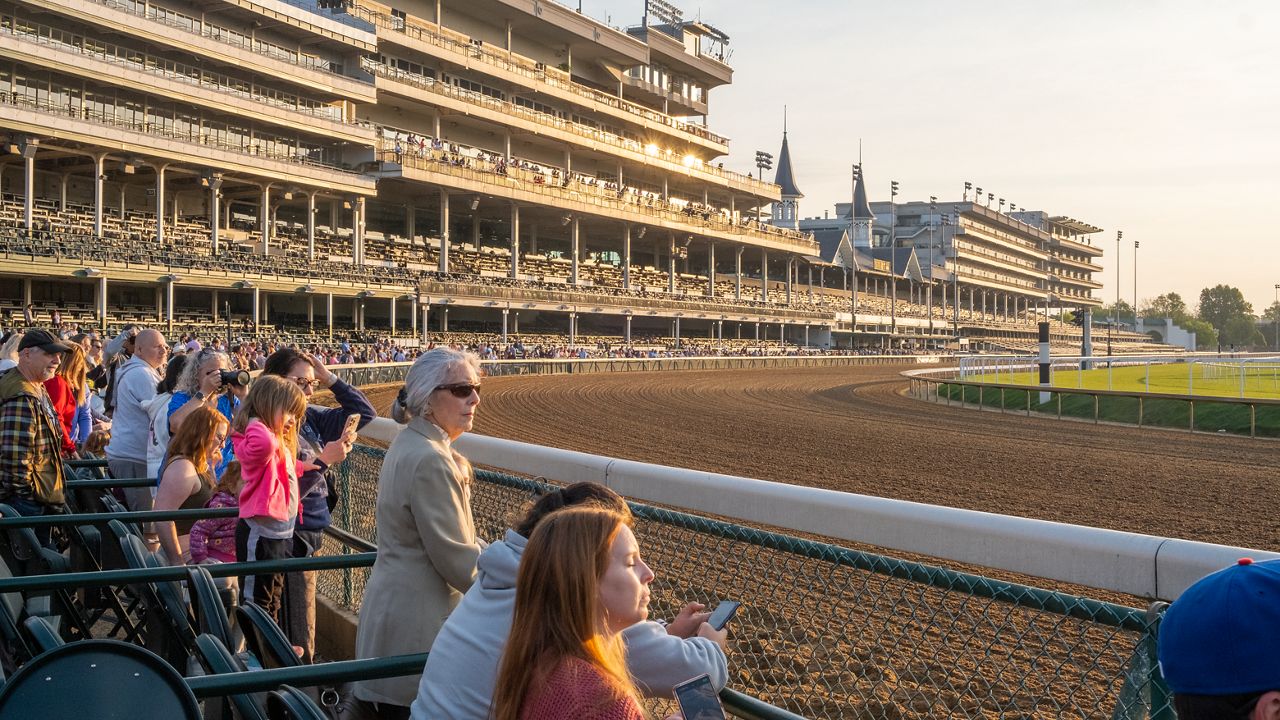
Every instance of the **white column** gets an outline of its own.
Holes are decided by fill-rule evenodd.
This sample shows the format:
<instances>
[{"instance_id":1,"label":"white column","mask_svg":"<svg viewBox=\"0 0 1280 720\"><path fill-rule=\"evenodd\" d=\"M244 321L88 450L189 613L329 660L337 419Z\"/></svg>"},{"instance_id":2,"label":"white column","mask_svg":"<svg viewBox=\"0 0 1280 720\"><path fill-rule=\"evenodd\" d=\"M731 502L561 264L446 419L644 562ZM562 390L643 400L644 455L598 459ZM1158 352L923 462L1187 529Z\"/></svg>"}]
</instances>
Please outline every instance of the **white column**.
<instances>
[{"instance_id":1,"label":"white column","mask_svg":"<svg viewBox=\"0 0 1280 720\"><path fill-rule=\"evenodd\" d=\"M708 283L707 294L710 298L715 296L715 281L716 277L715 264L715 245L714 241L708 241Z\"/></svg>"},{"instance_id":2,"label":"white column","mask_svg":"<svg viewBox=\"0 0 1280 720\"><path fill-rule=\"evenodd\" d=\"M24 226L29 234L33 227L33 221L35 182L35 174L34 153L29 157L24 157Z\"/></svg>"},{"instance_id":3,"label":"white column","mask_svg":"<svg viewBox=\"0 0 1280 720\"><path fill-rule=\"evenodd\" d=\"M261 296L261 318L260 322L264 325L270 324L269 321L269 294L263 293Z\"/></svg>"},{"instance_id":4,"label":"white column","mask_svg":"<svg viewBox=\"0 0 1280 720\"><path fill-rule=\"evenodd\" d=\"M219 183L213 182L210 188L209 211L208 215L210 224L210 239L212 252L215 257L220 254L220 191Z\"/></svg>"},{"instance_id":5,"label":"white column","mask_svg":"<svg viewBox=\"0 0 1280 720\"><path fill-rule=\"evenodd\" d=\"M94 159L94 237L101 237L103 233L104 193L104 184L105 170L104 166L105 154L95 154Z\"/></svg>"},{"instance_id":6,"label":"white column","mask_svg":"<svg viewBox=\"0 0 1280 720\"><path fill-rule=\"evenodd\" d=\"M214 323L219 322L219 292L216 288L211 291L211 318Z\"/></svg>"},{"instance_id":7,"label":"white column","mask_svg":"<svg viewBox=\"0 0 1280 720\"><path fill-rule=\"evenodd\" d=\"M767 263L768 263L767 250L761 248L761 300L768 303L768 285L769 281Z\"/></svg>"},{"instance_id":8,"label":"white column","mask_svg":"<svg viewBox=\"0 0 1280 720\"><path fill-rule=\"evenodd\" d=\"M309 192L307 195L307 220L306 224L308 257L309 261L315 261L315 214L316 210L315 205L315 192Z\"/></svg>"},{"instance_id":9,"label":"white column","mask_svg":"<svg viewBox=\"0 0 1280 720\"><path fill-rule=\"evenodd\" d=\"M576 286L579 282L580 242L580 229L578 217L574 217L571 221L571 275L570 282Z\"/></svg>"},{"instance_id":10,"label":"white column","mask_svg":"<svg viewBox=\"0 0 1280 720\"><path fill-rule=\"evenodd\" d=\"M328 337L332 339L334 320L334 310L333 303L334 297L332 292L326 293L326 316Z\"/></svg>"},{"instance_id":11,"label":"white column","mask_svg":"<svg viewBox=\"0 0 1280 720\"><path fill-rule=\"evenodd\" d=\"M396 297L390 297L389 313L390 319L391 335L394 337L396 333L396 306L397 302Z\"/></svg>"},{"instance_id":12,"label":"white column","mask_svg":"<svg viewBox=\"0 0 1280 720\"><path fill-rule=\"evenodd\" d=\"M669 233L668 256L668 292L674 294L676 289L676 281L675 277L676 269L675 246L675 238L673 233Z\"/></svg>"},{"instance_id":13,"label":"white column","mask_svg":"<svg viewBox=\"0 0 1280 720\"><path fill-rule=\"evenodd\" d=\"M418 335L418 313L414 310L417 302L416 296L410 298L411 335L415 337Z\"/></svg>"},{"instance_id":14,"label":"white column","mask_svg":"<svg viewBox=\"0 0 1280 720\"><path fill-rule=\"evenodd\" d=\"M175 296L174 281L170 279L166 281L165 290L165 317L167 329L166 332L172 336L174 320L174 300Z\"/></svg>"},{"instance_id":15,"label":"white column","mask_svg":"<svg viewBox=\"0 0 1280 720\"><path fill-rule=\"evenodd\" d=\"M365 197L358 197L354 205L353 228L353 235L355 239L359 257L358 264L363 266L365 262L365 235L367 219L367 203Z\"/></svg>"},{"instance_id":16,"label":"white column","mask_svg":"<svg viewBox=\"0 0 1280 720\"><path fill-rule=\"evenodd\" d=\"M261 298L260 288L255 286L252 290L252 309L253 327L255 334L256 334L260 316Z\"/></svg>"},{"instance_id":17,"label":"white column","mask_svg":"<svg viewBox=\"0 0 1280 720\"><path fill-rule=\"evenodd\" d=\"M633 317L630 313L625 316L624 329L624 341L627 345L631 343L632 335L632 321Z\"/></svg>"},{"instance_id":18,"label":"white column","mask_svg":"<svg viewBox=\"0 0 1280 720\"><path fill-rule=\"evenodd\" d=\"M98 286L97 309L97 313L100 329L105 330L107 326L107 310L108 282L107 277L104 275L99 277Z\"/></svg>"},{"instance_id":19,"label":"white column","mask_svg":"<svg viewBox=\"0 0 1280 720\"><path fill-rule=\"evenodd\" d=\"M440 243L440 251L438 261L438 273L449 273L449 242L450 220L449 216L450 208L449 195L446 190L440 189L439 194L440 225L439 229ZM472 221L478 223L478 219Z\"/></svg>"},{"instance_id":20,"label":"white column","mask_svg":"<svg viewBox=\"0 0 1280 720\"><path fill-rule=\"evenodd\" d=\"M735 299L741 301L742 272L742 257L745 247L740 245L736 250L735 257Z\"/></svg>"},{"instance_id":21,"label":"white column","mask_svg":"<svg viewBox=\"0 0 1280 720\"><path fill-rule=\"evenodd\" d=\"M519 206L513 202L511 206L510 239L510 277L514 279L518 278L520 267L520 262L519 227L520 217Z\"/></svg>"},{"instance_id":22,"label":"white column","mask_svg":"<svg viewBox=\"0 0 1280 720\"><path fill-rule=\"evenodd\" d=\"M162 247L165 243L165 229L164 208L165 198L164 181L167 164L156 165L156 188L155 186L156 206L155 212L156 218L156 237L157 243Z\"/></svg>"},{"instance_id":23,"label":"white column","mask_svg":"<svg viewBox=\"0 0 1280 720\"><path fill-rule=\"evenodd\" d=\"M622 262L622 282L624 290L630 290L631 241L632 243L631 228L630 223L625 223L624 228Z\"/></svg>"},{"instance_id":24,"label":"white column","mask_svg":"<svg viewBox=\"0 0 1280 720\"><path fill-rule=\"evenodd\" d=\"M307 312L309 332L314 332L314 313L315 309L314 294L308 294Z\"/></svg>"},{"instance_id":25,"label":"white column","mask_svg":"<svg viewBox=\"0 0 1280 720\"><path fill-rule=\"evenodd\" d=\"M501 311L501 342L506 343L508 340L508 331L509 309L504 307Z\"/></svg>"},{"instance_id":26,"label":"white column","mask_svg":"<svg viewBox=\"0 0 1280 720\"><path fill-rule=\"evenodd\" d=\"M270 250L272 235L272 230L270 218L270 183L262 185L261 191L259 221L259 229L262 240L262 253L265 257L270 254Z\"/></svg>"}]
</instances>

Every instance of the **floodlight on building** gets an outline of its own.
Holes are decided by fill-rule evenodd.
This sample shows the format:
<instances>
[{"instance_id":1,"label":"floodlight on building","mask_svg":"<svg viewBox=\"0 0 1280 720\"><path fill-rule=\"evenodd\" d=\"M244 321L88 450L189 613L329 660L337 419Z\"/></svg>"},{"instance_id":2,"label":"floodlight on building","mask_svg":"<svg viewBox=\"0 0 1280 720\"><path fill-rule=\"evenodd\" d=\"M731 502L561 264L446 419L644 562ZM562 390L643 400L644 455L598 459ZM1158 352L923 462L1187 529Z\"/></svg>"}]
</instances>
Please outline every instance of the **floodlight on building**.
<instances>
[{"instance_id":1,"label":"floodlight on building","mask_svg":"<svg viewBox=\"0 0 1280 720\"><path fill-rule=\"evenodd\" d=\"M572 215L566 213L561 219L562 226L567 226L572 220Z\"/></svg>"},{"instance_id":2,"label":"floodlight on building","mask_svg":"<svg viewBox=\"0 0 1280 720\"><path fill-rule=\"evenodd\" d=\"M200 182L201 187L215 191L220 190L223 182L223 174L211 170L207 170L201 175Z\"/></svg>"},{"instance_id":3,"label":"floodlight on building","mask_svg":"<svg viewBox=\"0 0 1280 720\"><path fill-rule=\"evenodd\" d=\"M645 146L645 154L652 156L657 156L660 151L659 147L656 144L650 143Z\"/></svg>"},{"instance_id":4,"label":"floodlight on building","mask_svg":"<svg viewBox=\"0 0 1280 720\"><path fill-rule=\"evenodd\" d=\"M474 211L477 210L480 202L480 198L478 196L473 198L470 202L470 210Z\"/></svg>"},{"instance_id":5,"label":"floodlight on building","mask_svg":"<svg viewBox=\"0 0 1280 720\"><path fill-rule=\"evenodd\" d=\"M83 270L83 274L87 277L96 277L102 274L99 269L92 267L84 267Z\"/></svg>"},{"instance_id":6,"label":"floodlight on building","mask_svg":"<svg viewBox=\"0 0 1280 720\"><path fill-rule=\"evenodd\" d=\"M647 226L641 226L637 233L637 239L643 239L647 233Z\"/></svg>"}]
</instances>

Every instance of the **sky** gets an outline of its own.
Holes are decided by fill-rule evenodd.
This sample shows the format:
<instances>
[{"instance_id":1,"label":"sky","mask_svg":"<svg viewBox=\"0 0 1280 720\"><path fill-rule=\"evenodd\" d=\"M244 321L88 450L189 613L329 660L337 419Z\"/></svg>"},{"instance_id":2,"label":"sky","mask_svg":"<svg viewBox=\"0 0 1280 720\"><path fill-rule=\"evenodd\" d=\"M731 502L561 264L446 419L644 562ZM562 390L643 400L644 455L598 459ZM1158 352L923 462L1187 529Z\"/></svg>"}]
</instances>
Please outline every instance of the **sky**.
<instances>
[{"instance_id":1,"label":"sky","mask_svg":"<svg viewBox=\"0 0 1280 720\"><path fill-rule=\"evenodd\" d=\"M819 217L850 196L850 169L861 151L871 201L888 200L890 180L901 183L900 200L959 200L966 180L1021 207L1074 217L1105 229L1093 239L1103 249L1100 298L1111 304L1117 293L1116 230L1124 231L1119 271L1120 297L1131 304L1134 296L1134 241L1138 241L1138 302L1175 290L1194 308L1201 289L1222 283L1239 287L1258 315L1275 301L1280 277L1280 96L1280 4L1271 0L1234 0L1224 3L1160 0L1120 3L1109 0L989 0L985 2L830 0L674 0L686 18L699 18L729 34L734 83L711 91L709 127L731 139L726 167L753 173L755 150L779 153L784 106L803 217ZM617 26L639 24L644 0L582 0L582 12Z\"/></svg>"}]
</instances>

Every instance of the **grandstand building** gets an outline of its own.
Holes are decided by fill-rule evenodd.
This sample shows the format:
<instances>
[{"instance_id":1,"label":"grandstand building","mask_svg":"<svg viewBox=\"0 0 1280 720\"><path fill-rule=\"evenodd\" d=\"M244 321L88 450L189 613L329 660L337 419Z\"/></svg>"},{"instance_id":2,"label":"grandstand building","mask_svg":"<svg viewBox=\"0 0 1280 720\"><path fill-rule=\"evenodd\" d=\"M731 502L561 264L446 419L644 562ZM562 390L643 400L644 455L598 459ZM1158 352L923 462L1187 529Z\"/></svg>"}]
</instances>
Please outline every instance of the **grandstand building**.
<instances>
[{"instance_id":1,"label":"grandstand building","mask_svg":"<svg viewBox=\"0 0 1280 720\"><path fill-rule=\"evenodd\" d=\"M7 58L0 122L7 135L0 184L6 241L0 299L11 311L29 302L101 324L130 318L170 324L220 320L223 312L264 324L389 328L411 333L457 325L507 330L507 320L575 331L580 315L592 328L629 336L633 318L647 332L723 333L725 321L779 338L789 324L797 341L832 323L828 313L792 305L791 283L815 247L805 234L757 222L759 210L781 199L778 186L722 167L729 141L708 129L709 92L732 80L722 32L654 2L639 26L620 31L553 2L527 4L497 0L425 3L394 8L365 0L321 6L275 0L216 3L26 0L5 5L0 35Z\"/></svg>"},{"instance_id":2,"label":"grandstand building","mask_svg":"<svg viewBox=\"0 0 1280 720\"><path fill-rule=\"evenodd\" d=\"M1055 297L1089 305L1094 248L1079 237L1089 226L1059 218L1017 220L971 203L960 213L959 236L930 225L918 206L900 208L897 249L872 240L885 229L882 208L843 224L855 233L843 244L798 215L800 198L785 132L775 183L724 168L729 141L709 129L710 92L733 80L723 33L663 2L648 1L641 24L619 30L552 1L446 0L392 7L369 0L226 0L213 4L179 0L11 0L0 5L0 137L0 322L31 302L40 318L57 309L74 323L104 326L135 320L183 329L226 322L311 331L388 330L408 340L439 331L568 333L631 340L633 335L815 345L853 344L923 346L1000 332L1028 333L1032 310ZM934 227L938 256L921 252L927 227ZM959 280L961 314L954 297L938 291L947 280Z\"/></svg>"}]
</instances>

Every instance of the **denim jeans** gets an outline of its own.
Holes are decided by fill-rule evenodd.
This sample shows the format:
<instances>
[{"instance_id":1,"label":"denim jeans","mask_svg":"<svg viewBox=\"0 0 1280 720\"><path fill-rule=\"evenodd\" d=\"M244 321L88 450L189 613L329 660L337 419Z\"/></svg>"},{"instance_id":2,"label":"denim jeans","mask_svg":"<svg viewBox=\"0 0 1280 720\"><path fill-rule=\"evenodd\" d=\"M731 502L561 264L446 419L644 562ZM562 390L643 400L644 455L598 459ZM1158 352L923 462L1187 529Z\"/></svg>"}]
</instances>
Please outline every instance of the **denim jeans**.
<instances>
[{"instance_id":1,"label":"denim jeans","mask_svg":"<svg viewBox=\"0 0 1280 720\"><path fill-rule=\"evenodd\" d=\"M51 507L42 503L33 500L15 497L11 497L5 502L21 516L30 517L42 516L51 512ZM47 548L53 549L50 526L33 528L39 544Z\"/></svg>"}]
</instances>

